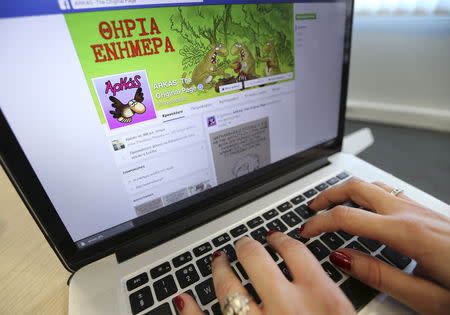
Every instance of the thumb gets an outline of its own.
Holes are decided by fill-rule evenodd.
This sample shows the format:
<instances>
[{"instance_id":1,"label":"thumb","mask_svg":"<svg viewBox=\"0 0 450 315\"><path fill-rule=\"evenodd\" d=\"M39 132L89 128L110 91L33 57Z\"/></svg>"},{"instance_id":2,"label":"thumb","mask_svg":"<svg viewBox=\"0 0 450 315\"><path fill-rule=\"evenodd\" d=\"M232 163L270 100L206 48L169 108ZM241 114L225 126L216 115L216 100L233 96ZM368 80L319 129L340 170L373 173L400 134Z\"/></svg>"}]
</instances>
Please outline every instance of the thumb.
<instances>
[{"instance_id":1,"label":"thumb","mask_svg":"<svg viewBox=\"0 0 450 315\"><path fill-rule=\"evenodd\" d=\"M421 278L407 274L373 257L357 251L348 249L343 249L330 253L330 261L351 276L378 290L383 292L393 297L422 314L445 314L450 308L450 292L436 284Z\"/></svg>"},{"instance_id":2,"label":"thumb","mask_svg":"<svg viewBox=\"0 0 450 315\"><path fill-rule=\"evenodd\" d=\"M187 293L184 293L177 296L173 299L173 304L175 305L177 312L177 314L184 315L204 315L204 313L200 308L196 301L195 300L191 295Z\"/></svg>"}]
</instances>

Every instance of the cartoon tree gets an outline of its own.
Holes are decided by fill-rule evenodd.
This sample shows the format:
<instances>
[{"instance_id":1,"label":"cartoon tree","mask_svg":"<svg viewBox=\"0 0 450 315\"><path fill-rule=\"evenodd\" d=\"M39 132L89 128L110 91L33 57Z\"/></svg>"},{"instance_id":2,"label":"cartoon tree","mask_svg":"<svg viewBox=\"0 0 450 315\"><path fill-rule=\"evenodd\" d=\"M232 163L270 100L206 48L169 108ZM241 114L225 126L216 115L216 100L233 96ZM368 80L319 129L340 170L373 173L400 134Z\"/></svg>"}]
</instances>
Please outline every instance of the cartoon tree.
<instances>
[{"instance_id":1,"label":"cartoon tree","mask_svg":"<svg viewBox=\"0 0 450 315\"><path fill-rule=\"evenodd\" d=\"M182 63L184 70L190 69L200 62L203 57L210 48L215 46L220 42L218 38L218 30L223 21L223 17L220 11L209 6L187 6L183 7L178 7L177 13L173 14L170 18L171 30L177 32L184 42L183 48L180 50L180 54L184 57Z\"/></svg>"}]
</instances>

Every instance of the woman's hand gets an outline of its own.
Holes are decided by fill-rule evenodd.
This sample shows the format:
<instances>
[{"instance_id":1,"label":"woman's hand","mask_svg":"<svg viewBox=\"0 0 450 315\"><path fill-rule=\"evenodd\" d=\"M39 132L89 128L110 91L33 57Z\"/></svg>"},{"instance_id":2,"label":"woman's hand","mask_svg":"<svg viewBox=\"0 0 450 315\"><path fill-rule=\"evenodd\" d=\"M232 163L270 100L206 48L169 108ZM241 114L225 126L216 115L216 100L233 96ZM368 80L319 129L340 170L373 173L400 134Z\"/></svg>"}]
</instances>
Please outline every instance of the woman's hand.
<instances>
[{"instance_id":1,"label":"woman's hand","mask_svg":"<svg viewBox=\"0 0 450 315\"><path fill-rule=\"evenodd\" d=\"M417 266L414 271L414 275L409 275L377 259L358 251L347 249L340 249L330 255L330 260L352 276L381 291L399 300L419 312L427 314L449 314L450 307L450 219L427 208L411 200L403 194L395 196L389 193L393 189L386 185L379 183L370 184L358 179L352 179L345 183L331 188L321 193L309 206L312 210L321 210L350 200L374 212L343 206L336 206L330 210L317 215L301 228L301 236L306 237L313 237L324 232L342 230L346 232L376 240L416 260Z\"/></svg>"},{"instance_id":2,"label":"woman's hand","mask_svg":"<svg viewBox=\"0 0 450 315\"><path fill-rule=\"evenodd\" d=\"M353 306L334 282L329 278L313 255L303 244L280 232L269 231L267 238L269 245L273 248L283 257L293 279L292 283L288 281L267 251L260 243L247 237L243 237L236 244L236 250L237 256L262 301L262 307L258 306L250 297L246 289L236 277L224 253L218 252L214 254L212 264L212 273L216 295L222 306L226 296L237 292L250 298L248 315L271 314L275 315L304 314L343 314L347 315L355 313ZM180 314L185 315L200 315L204 314L191 296L187 294L182 294L174 299L174 301Z\"/></svg>"}]
</instances>

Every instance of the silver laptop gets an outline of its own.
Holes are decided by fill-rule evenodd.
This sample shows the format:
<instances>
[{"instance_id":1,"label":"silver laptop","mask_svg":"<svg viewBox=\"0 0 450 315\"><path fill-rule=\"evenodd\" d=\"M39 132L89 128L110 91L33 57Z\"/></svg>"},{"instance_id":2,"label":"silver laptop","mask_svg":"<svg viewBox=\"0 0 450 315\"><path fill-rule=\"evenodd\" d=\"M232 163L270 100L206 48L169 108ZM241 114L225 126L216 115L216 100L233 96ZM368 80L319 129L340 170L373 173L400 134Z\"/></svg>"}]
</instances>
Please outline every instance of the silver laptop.
<instances>
[{"instance_id":1,"label":"silver laptop","mask_svg":"<svg viewBox=\"0 0 450 315\"><path fill-rule=\"evenodd\" d=\"M221 314L211 278L211 253L220 249L226 252L237 275L254 298L260 300L234 252L234 242L245 234L266 245L265 234L268 229L280 230L307 244L331 278L342 288L357 309L367 312L389 310L408 311L374 290L342 273L329 262L328 254L339 247L350 247L369 253L407 271L414 267L414 262L381 244L340 231L311 239L299 238L297 228L314 214L305 203L322 191L356 176L369 180L380 180L406 189L419 201L442 212L448 211L448 206L405 183L341 150L347 89L352 18L352 1L288 1L270 3L266 1L176 0L95 1L87 0L47 0L23 4L19 1L0 3L1 76L0 85L4 87L0 104L1 162L27 207L63 265L72 273L69 292L69 314L175 314L172 298L183 292L191 293L206 314ZM288 279L289 271L279 255L266 247Z\"/></svg>"}]
</instances>

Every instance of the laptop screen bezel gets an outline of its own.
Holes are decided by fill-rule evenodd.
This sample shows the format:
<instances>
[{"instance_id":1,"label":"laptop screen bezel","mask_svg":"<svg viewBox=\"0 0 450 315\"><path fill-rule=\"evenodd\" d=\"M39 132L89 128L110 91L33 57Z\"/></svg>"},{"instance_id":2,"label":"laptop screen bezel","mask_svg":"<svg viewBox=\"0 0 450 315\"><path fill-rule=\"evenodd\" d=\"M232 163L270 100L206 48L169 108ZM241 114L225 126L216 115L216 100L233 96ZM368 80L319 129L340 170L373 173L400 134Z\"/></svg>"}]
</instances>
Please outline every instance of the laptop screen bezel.
<instances>
[{"instance_id":1,"label":"laptop screen bezel","mask_svg":"<svg viewBox=\"0 0 450 315\"><path fill-rule=\"evenodd\" d=\"M1 163L11 181L15 187L27 208L51 246L65 267L72 272L91 262L111 254L131 241L149 234L155 226L164 227L175 221L180 221L190 218L193 211L209 215L204 215L189 224L186 228L200 225L218 216L233 210L234 209L222 209L212 214L207 212L222 200L238 197L241 192L249 187L270 182L282 172L288 172L299 168L313 161L327 157L341 150L343 137L349 73L349 66L353 12L353 0L346 0L346 18L343 61L342 68L341 91L338 129L336 137L309 149L267 166L259 170L232 181L210 189L205 192L173 205L174 208L184 206L178 211L170 215L145 224L133 229L112 237L83 249L79 249L73 241L38 178L16 138L3 113L0 108L0 132L2 139L0 158ZM167 233L167 238L171 238L184 232L183 229L175 232Z\"/></svg>"}]
</instances>

